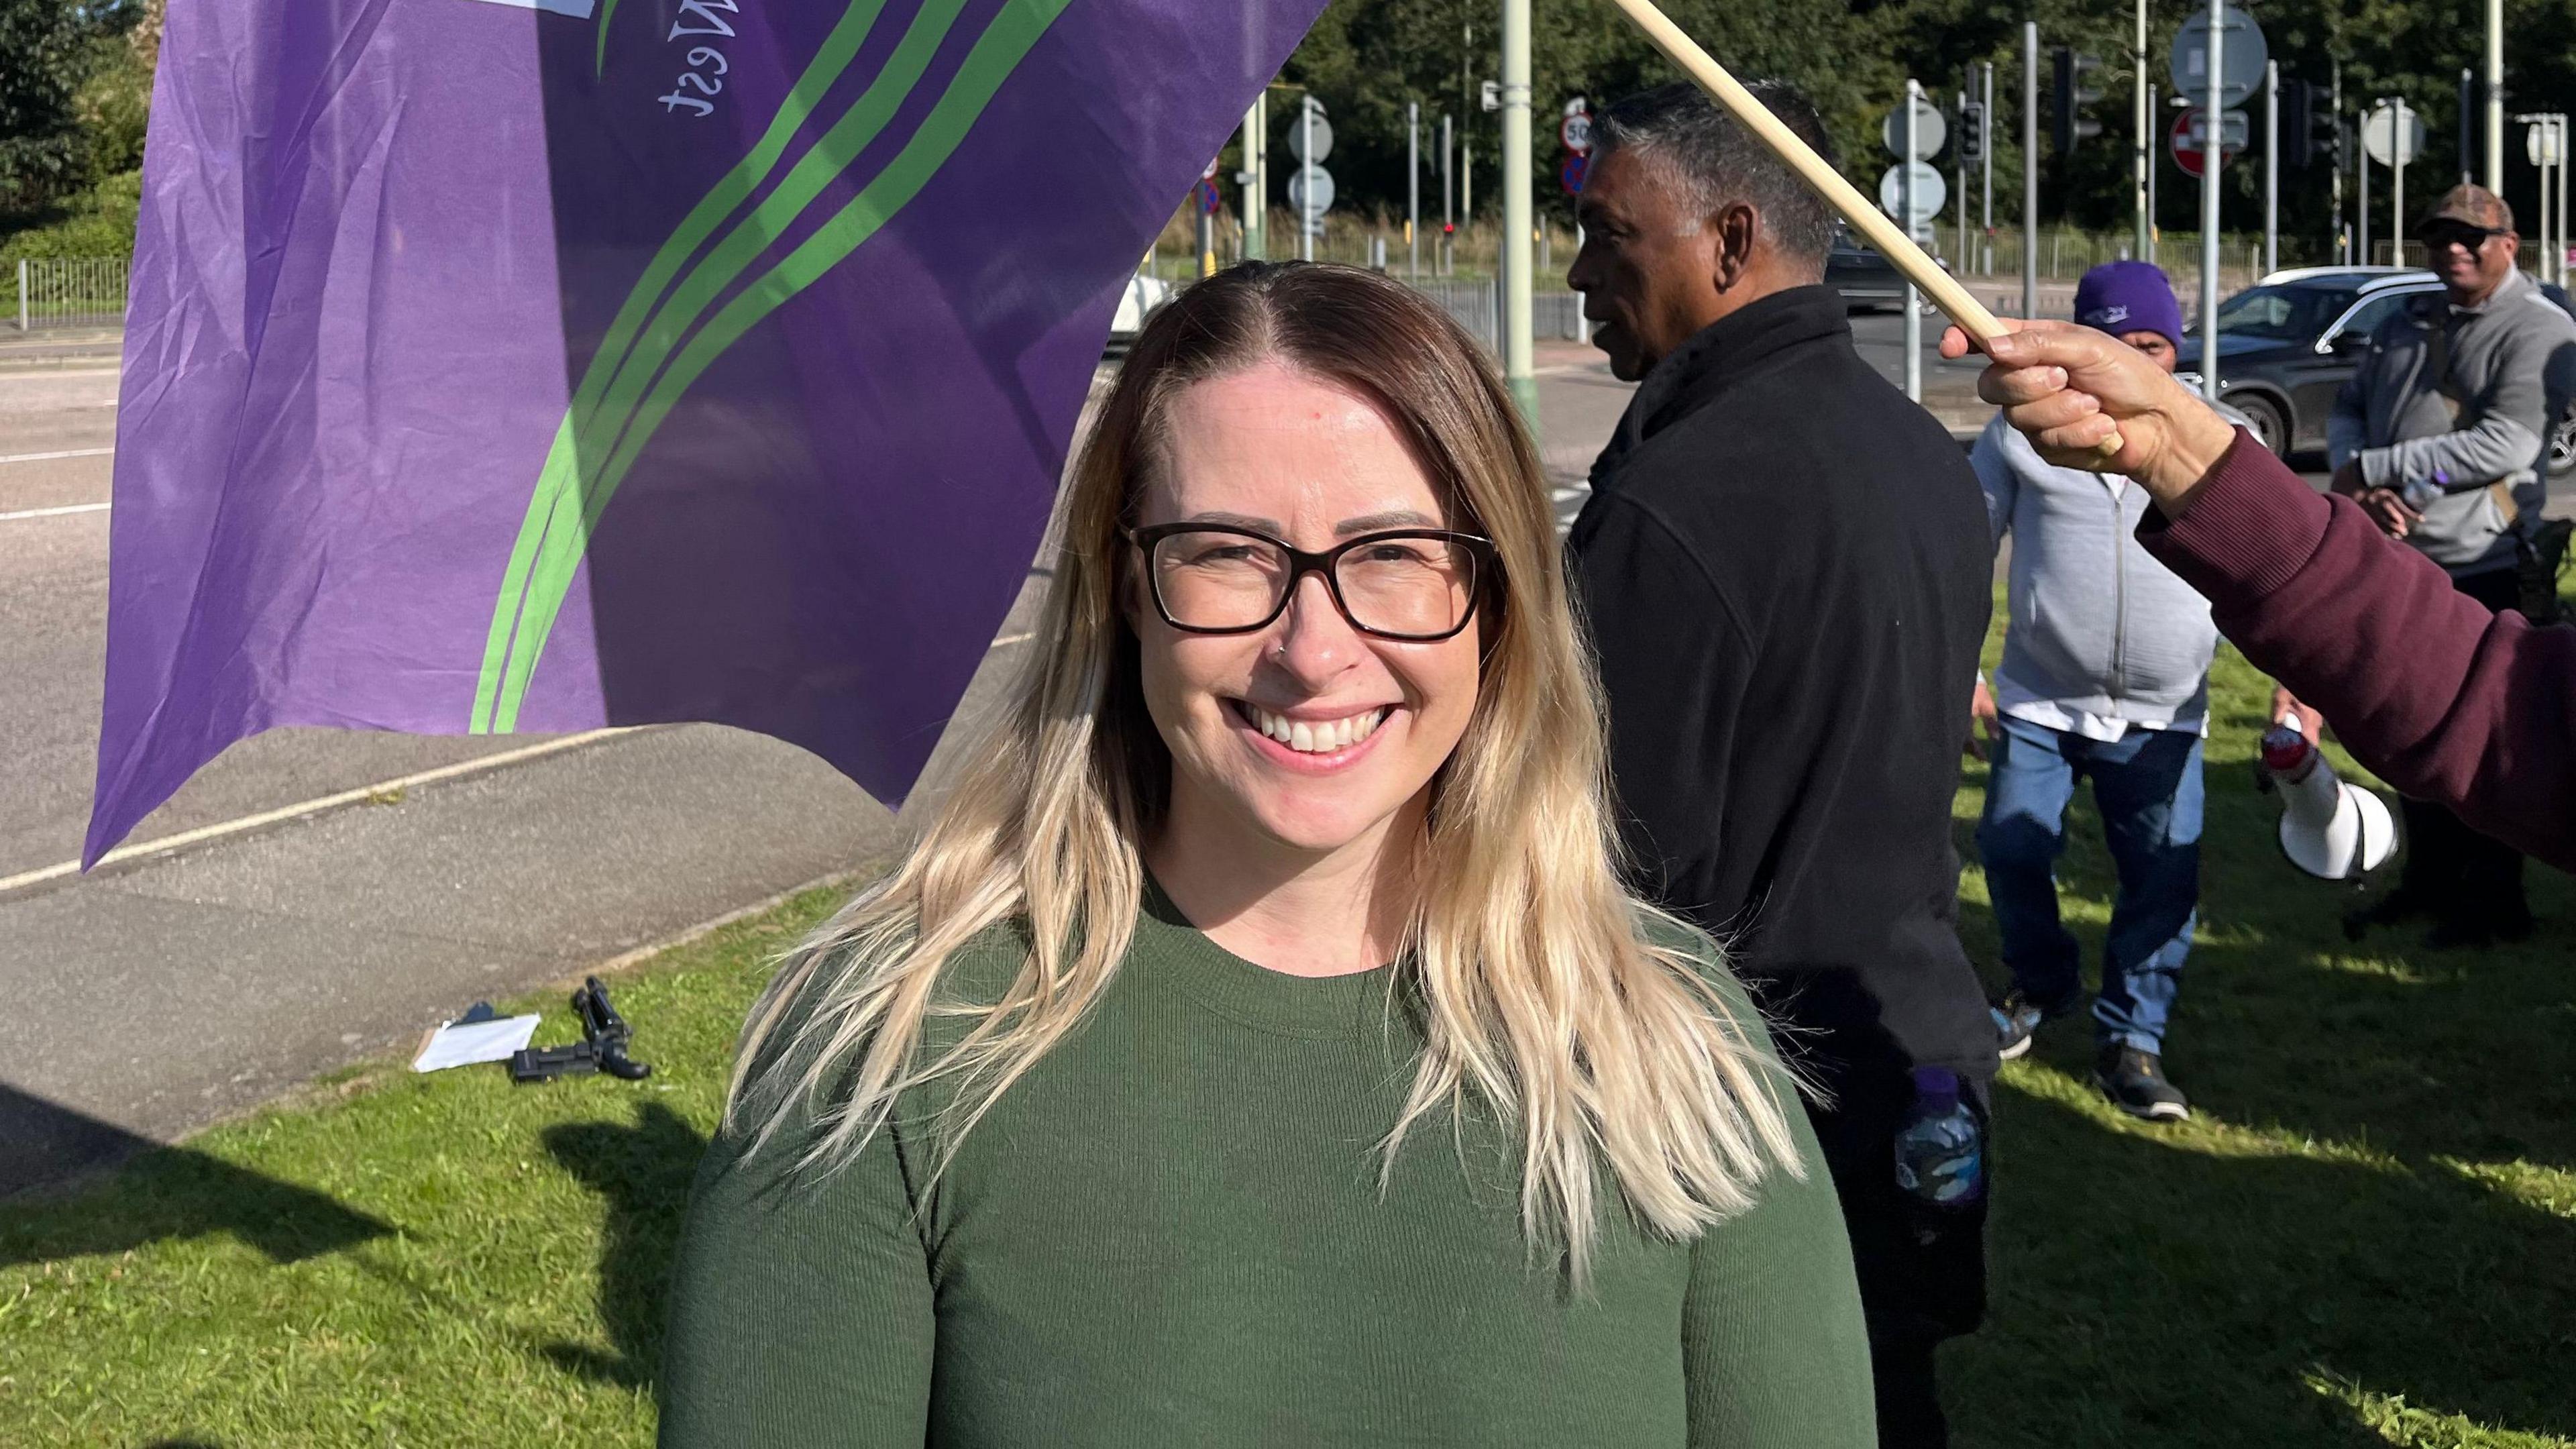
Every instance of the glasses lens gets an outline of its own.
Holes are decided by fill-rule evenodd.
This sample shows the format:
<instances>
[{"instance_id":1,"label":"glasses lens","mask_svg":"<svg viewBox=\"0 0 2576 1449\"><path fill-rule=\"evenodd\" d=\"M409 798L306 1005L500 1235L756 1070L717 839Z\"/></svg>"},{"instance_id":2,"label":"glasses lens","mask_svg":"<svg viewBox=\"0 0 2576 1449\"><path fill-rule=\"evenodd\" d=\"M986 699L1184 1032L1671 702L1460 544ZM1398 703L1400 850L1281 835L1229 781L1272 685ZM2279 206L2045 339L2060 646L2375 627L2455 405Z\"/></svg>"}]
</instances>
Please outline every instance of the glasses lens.
<instances>
[{"instance_id":1,"label":"glasses lens","mask_svg":"<svg viewBox=\"0 0 2576 1449\"><path fill-rule=\"evenodd\" d=\"M1186 532L1163 537L1154 544L1151 564L1154 589L1165 613L1183 628L1216 630L1254 627L1266 620L1277 607L1290 576L1290 562L1280 548L1259 539L1225 532Z\"/></svg>"},{"instance_id":2,"label":"glasses lens","mask_svg":"<svg viewBox=\"0 0 2576 1449\"><path fill-rule=\"evenodd\" d=\"M2459 224L2445 224L2426 228L2421 235L2428 247L2437 252L2453 245L2472 252L2479 248L2491 233L2485 229Z\"/></svg>"},{"instance_id":3,"label":"glasses lens","mask_svg":"<svg viewBox=\"0 0 2576 1449\"><path fill-rule=\"evenodd\" d=\"M1476 558L1468 547L1441 538L1400 536L1368 540L1339 557L1335 579L1354 624L1380 634L1413 637L1437 637L1457 631L1466 619L1476 591Z\"/></svg>"}]
</instances>

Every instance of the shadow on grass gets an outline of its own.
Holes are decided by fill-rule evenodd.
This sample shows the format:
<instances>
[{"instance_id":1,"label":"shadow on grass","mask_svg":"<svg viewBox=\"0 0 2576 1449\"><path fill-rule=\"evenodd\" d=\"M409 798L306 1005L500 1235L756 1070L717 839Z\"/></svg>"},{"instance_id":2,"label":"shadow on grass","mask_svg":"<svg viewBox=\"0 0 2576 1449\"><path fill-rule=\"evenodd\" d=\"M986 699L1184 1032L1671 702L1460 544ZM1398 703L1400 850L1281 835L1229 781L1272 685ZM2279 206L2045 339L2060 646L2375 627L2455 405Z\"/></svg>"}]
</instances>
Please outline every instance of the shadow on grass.
<instances>
[{"instance_id":1,"label":"shadow on grass","mask_svg":"<svg viewBox=\"0 0 2576 1449\"><path fill-rule=\"evenodd\" d=\"M2167 1044L2167 1065L2200 1119L2169 1130L2133 1125L2096 1101L2087 1083L2092 1043L2080 1019L2049 1028L1998 1091L1993 1307L1987 1330L1950 1351L1948 1389L1965 1445L2385 1445L2352 1400L2363 1392L2522 1433L2576 1438L2576 1210L2576 897L2565 878L2534 868L2532 886L2543 929L2529 945L2483 952L2427 953L2412 932L2346 943L2337 920L2353 893L2296 875L2271 841L2278 804L2254 794L2241 757L2212 761L2203 871L2204 922ZM2062 897L2093 974L2116 881L2088 808L2059 872ZM2001 985L1995 926L1972 877L1961 902L1961 931L1992 985Z\"/></svg>"},{"instance_id":2,"label":"shadow on grass","mask_svg":"<svg viewBox=\"0 0 2576 1449\"><path fill-rule=\"evenodd\" d=\"M119 1252L163 1240L228 1233L281 1264L332 1253L393 1232L390 1226L312 1190L273 1179L184 1147L164 1147L64 1106L0 1085L0 1194L0 1234L0 1267ZM86 1171L118 1164L110 1191L75 1180L50 1184L65 1163L77 1163Z\"/></svg>"},{"instance_id":3,"label":"shadow on grass","mask_svg":"<svg viewBox=\"0 0 2576 1449\"><path fill-rule=\"evenodd\" d=\"M596 1122L555 1126L542 1135L546 1148L568 1171L603 1199L604 1219L598 1308L614 1351L561 1342L542 1350L560 1368L592 1380L638 1390L650 1388L659 1363L670 1274L695 1169L708 1140L661 1103L645 1103L631 1127Z\"/></svg>"}]
</instances>

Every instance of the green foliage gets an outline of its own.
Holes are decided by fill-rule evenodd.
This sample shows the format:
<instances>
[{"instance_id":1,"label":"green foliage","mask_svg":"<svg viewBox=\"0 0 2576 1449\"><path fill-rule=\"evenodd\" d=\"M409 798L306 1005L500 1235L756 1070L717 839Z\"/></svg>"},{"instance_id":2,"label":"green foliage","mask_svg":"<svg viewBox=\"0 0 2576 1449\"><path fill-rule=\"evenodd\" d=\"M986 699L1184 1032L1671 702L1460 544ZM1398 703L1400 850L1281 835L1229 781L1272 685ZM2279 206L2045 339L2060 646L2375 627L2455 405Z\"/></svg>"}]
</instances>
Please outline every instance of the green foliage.
<instances>
[{"instance_id":1,"label":"green foliage","mask_svg":"<svg viewBox=\"0 0 2576 1449\"><path fill-rule=\"evenodd\" d=\"M105 173L133 166L140 153L140 114L148 95L151 59L128 41L144 8L134 0L77 3L73 0L0 0L0 111L0 228L39 212Z\"/></svg>"},{"instance_id":2,"label":"green foliage","mask_svg":"<svg viewBox=\"0 0 2576 1449\"><path fill-rule=\"evenodd\" d=\"M141 172L131 170L109 176L37 214L26 228L12 232L0 230L0 289L14 288L15 262L20 258L110 258L131 256L140 202Z\"/></svg>"}]
</instances>

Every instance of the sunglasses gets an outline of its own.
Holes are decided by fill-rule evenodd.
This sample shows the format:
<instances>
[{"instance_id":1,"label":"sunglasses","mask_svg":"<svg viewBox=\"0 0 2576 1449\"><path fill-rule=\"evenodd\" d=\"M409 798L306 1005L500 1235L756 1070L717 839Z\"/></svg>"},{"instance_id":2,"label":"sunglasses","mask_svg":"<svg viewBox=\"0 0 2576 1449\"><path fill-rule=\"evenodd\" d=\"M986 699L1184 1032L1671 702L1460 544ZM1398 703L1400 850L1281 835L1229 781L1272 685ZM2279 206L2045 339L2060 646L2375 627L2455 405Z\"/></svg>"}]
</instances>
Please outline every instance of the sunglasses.
<instances>
[{"instance_id":1,"label":"sunglasses","mask_svg":"<svg viewBox=\"0 0 2576 1449\"><path fill-rule=\"evenodd\" d=\"M2428 247L2437 250L2455 244L2468 251L2477 251L2488 239L2507 235L2507 229L2483 227L2447 219L2419 227L2416 237Z\"/></svg>"}]
</instances>

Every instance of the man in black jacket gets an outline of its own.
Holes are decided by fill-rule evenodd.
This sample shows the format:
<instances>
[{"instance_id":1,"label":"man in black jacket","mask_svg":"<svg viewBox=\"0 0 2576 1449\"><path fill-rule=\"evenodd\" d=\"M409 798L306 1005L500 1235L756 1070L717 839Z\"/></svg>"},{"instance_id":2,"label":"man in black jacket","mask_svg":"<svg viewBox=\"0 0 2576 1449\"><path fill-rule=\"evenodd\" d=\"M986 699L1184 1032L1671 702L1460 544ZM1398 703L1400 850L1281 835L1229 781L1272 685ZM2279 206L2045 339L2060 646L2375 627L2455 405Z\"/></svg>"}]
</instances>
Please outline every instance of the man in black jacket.
<instances>
[{"instance_id":1,"label":"man in black jacket","mask_svg":"<svg viewBox=\"0 0 2576 1449\"><path fill-rule=\"evenodd\" d=\"M1859 359L1838 294L1819 284L1834 220L1822 201L1694 89L1676 85L1625 100L1603 113L1580 211L1586 239L1569 275L1617 376L1642 383L1604 453L1567 546L1607 689L1616 791L1642 886L1651 896L1733 944L1737 968L1786 1032L1782 1045L1825 1091L1813 1115L1843 1202L1870 1322L1883 1444L1943 1444L1947 1436L1933 1385L1934 1346L1977 1325L1984 1307L1983 1192L1943 1205L1899 1187L1897 1137L1938 1102L1943 1070L1964 1085L1980 1134L1997 1041L1982 991L1955 933L1951 801L1992 596L1987 525L1977 479L1944 429ZM1831 151L1812 106L1786 86L1765 83L1755 93L1823 155Z\"/></svg>"}]
</instances>

